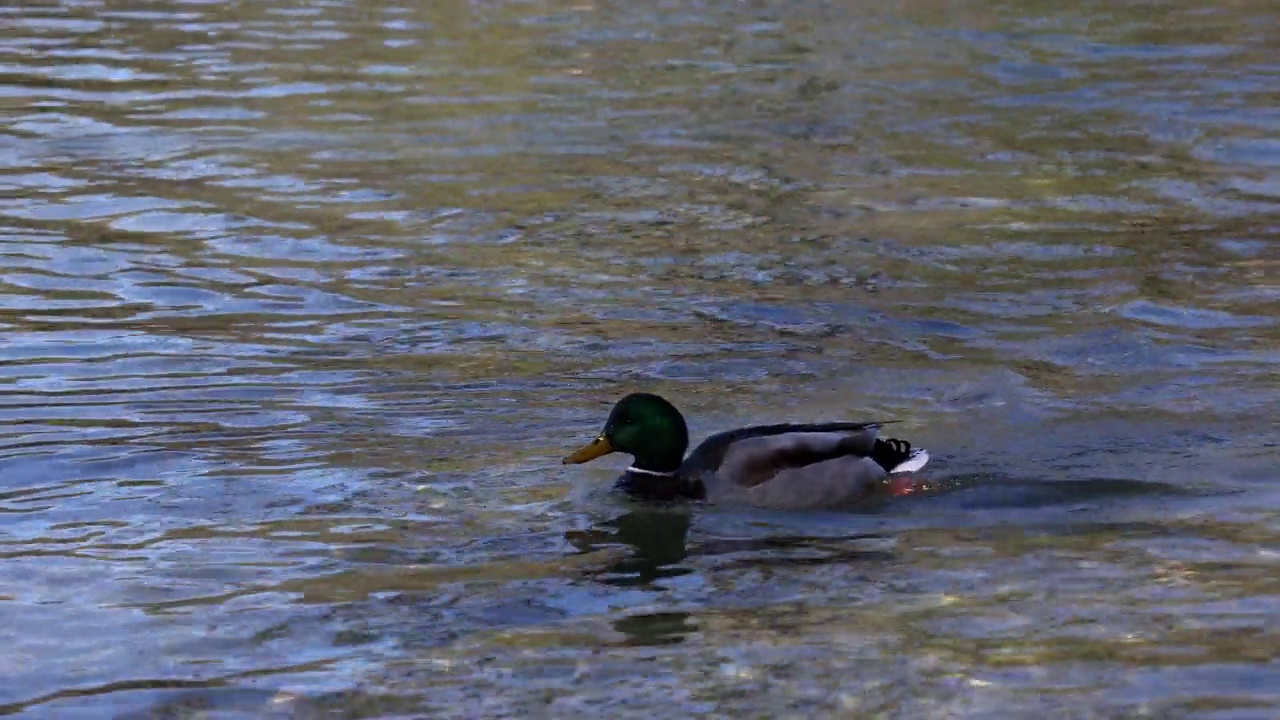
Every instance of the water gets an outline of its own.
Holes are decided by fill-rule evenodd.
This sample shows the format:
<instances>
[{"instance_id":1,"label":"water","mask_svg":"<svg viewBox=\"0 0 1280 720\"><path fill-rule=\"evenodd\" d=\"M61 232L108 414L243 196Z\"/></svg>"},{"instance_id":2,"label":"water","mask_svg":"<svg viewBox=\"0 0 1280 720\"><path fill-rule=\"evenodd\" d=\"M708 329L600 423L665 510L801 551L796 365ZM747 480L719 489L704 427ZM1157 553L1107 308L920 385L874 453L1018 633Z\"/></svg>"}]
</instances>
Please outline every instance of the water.
<instances>
[{"instance_id":1,"label":"water","mask_svg":"<svg viewBox=\"0 0 1280 720\"><path fill-rule=\"evenodd\" d=\"M121 1L24 4L0 9L0 335L0 713L25 718L606 717L1087 717L1270 718L1280 714L1280 528L1275 411L1280 401L1280 84L1274 3L914 3L284 2ZM558 459L597 431L614 399L639 388L675 397L698 436L738 424L795 419L892 419L936 457L929 472L955 491L851 512L792 514L709 508L646 508L606 492L618 462L563 468Z\"/></svg>"}]
</instances>

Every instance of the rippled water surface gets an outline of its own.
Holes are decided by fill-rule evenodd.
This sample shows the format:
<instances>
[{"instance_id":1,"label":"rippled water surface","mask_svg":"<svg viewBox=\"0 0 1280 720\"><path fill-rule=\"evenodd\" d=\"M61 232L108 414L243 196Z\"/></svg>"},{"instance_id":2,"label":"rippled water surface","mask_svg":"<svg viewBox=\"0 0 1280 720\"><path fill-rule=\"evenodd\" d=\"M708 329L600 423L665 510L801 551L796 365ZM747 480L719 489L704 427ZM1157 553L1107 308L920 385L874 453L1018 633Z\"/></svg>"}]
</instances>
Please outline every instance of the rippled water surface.
<instances>
[{"instance_id":1,"label":"rippled water surface","mask_svg":"<svg viewBox=\"0 0 1280 720\"><path fill-rule=\"evenodd\" d=\"M30 718L685 717L1275 718L1280 715L1280 503L1276 414L1280 403L1280 7L1271 2L702 2L275 0L67 0L0 7L0 713ZM560 457L597 431L614 399L638 388L677 398L697 436L735 424L802 419L892 419L936 457L928 472L954 491L850 512L795 513L642 506L607 491L622 460L563 468Z\"/></svg>"}]
</instances>

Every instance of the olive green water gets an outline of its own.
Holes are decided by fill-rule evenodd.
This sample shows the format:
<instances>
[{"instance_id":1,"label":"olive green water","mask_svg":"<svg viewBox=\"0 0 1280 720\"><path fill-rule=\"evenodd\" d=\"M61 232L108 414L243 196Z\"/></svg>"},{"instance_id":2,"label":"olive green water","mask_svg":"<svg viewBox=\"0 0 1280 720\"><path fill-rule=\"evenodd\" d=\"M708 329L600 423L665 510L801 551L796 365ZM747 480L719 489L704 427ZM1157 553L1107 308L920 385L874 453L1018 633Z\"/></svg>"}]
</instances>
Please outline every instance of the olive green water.
<instances>
[{"instance_id":1,"label":"olive green water","mask_svg":"<svg viewBox=\"0 0 1280 720\"><path fill-rule=\"evenodd\" d=\"M1280 448L1276 443L1280 389L1280 6L1260 0L1227 2L503 2L67 0L0 7L0 712L25 718L504 717L1280 718ZM801 419L899 419L901 434L933 451L929 474L955 491L851 512L788 514L705 508L644 508L607 491L622 458L565 469L559 457L596 433L614 399L639 388L668 394L686 411L696 436L736 424Z\"/></svg>"}]
</instances>

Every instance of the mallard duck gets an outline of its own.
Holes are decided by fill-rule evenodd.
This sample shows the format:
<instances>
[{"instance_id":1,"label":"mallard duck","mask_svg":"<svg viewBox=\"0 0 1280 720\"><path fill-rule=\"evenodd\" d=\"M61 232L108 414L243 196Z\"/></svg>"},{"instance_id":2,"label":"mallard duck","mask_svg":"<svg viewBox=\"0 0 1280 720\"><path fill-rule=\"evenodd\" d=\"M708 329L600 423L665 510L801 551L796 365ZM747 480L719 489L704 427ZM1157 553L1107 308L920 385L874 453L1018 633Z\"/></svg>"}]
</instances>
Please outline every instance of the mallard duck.
<instances>
[{"instance_id":1,"label":"mallard duck","mask_svg":"<svg viewBox=\"0 0 1280 720\"><path fill-rule=\"evenodd\" d=\"M928 462L928 453L898 439L876 439L881 423L853 423L785 424L745 427L716 434L703 441L685 458L689 437L684 417L670 402L655 394L637 393L626 396L614 406L599 437L562 460L566 464L584 463L613 452L631 454L634 460L618 480L619 487L632 495L655 500L691 499L743 503L764 507L787 509L833 508L869 498L891 475L918 470Z\"/></svg>"}]
</instances>

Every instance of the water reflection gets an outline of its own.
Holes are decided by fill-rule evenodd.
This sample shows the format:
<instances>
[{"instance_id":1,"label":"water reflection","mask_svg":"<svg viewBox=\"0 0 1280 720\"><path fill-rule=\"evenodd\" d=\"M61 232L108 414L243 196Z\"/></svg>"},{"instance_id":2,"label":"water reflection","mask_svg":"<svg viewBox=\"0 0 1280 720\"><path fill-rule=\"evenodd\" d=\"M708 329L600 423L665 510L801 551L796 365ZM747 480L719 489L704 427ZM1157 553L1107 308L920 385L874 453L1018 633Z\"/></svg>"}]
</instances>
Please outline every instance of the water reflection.
<instances>
[{"instance_id":1,"label":"water reflection","mask_svg":"<svg viewBox=\"0 0 1280 720\"><path fill-rule=\"evenodd\" d=\"M869 545L883 545L890 538L880 533L829 534L824 532L813 536L788 534L786 530L808 525L812 517L805 513L781 513L748 511L742 515L730 510L725 517L716 517L717 510L709 509L704 513L690 508L659 507L632 511L584 530L567 531L565 537L580 552L589 553L620 544L627 546L627 554L591 576L599 581L620 586L662 587L661 579L678 577L692 572L692 566L712 561L723 567L778 564L791 566L889 559L891 554ZM746 537L717 536L713 528L727 518L737 532L747 531ZM690 541L690 531L695 517L713 529L704 528L697 539ZM843 518L843 513L830 513L833 518Z\"/></svg>"},{"instance_id":2,"label":"water reflection","mask_svg":"<svg viewBox=\"0 0 1280 720\"><path fill-rule=\"evenodd\" d=\"M691 572L688 568L678 565L689 555L686 545L691 522L691 510L662 508L658 509L645 509L629 512L585 530L570 530L564 535L570 544L581 552L589 552L620 543L629 547L626 556L608 565L598 577L602 582L623 586L640 585L647 586L662 578L675 577Z\"/></svg>"},{"instance_id":3,"label":"water reflection","mask_svg":"<svg viewBox=\"0 0 1280 720\"><path fill-rule=\"evenodd\" d=\"M1274 715L1277 516L1278 207L1274 2L892 3L340 2L67 1L0 8L0 87L12 111L0 118L0 671L0 712L27 717L361 715L618 717L681 714L844 716ZM900 420L929 448L952 492L840 513L791 516L699 508L643 508L573 489L603 477L558 466L566 428L593 426L610 400L635 389L679 397L700 434L755 422L851 416Z\"/></svg>"},{"instance_id":4,"label":"water reflection","mask_svg":"<svg viewBox=\"0 0 1280 720\"><path fill-rule=\"evenodd\" d=\"M687 635L697 632L697 622L689 613L670 612L664 613L629 615L613 621L612 628L626 637L626 644L630 646L642 646L669 645L681 643Z\"/></svg>"}]
</instances>

